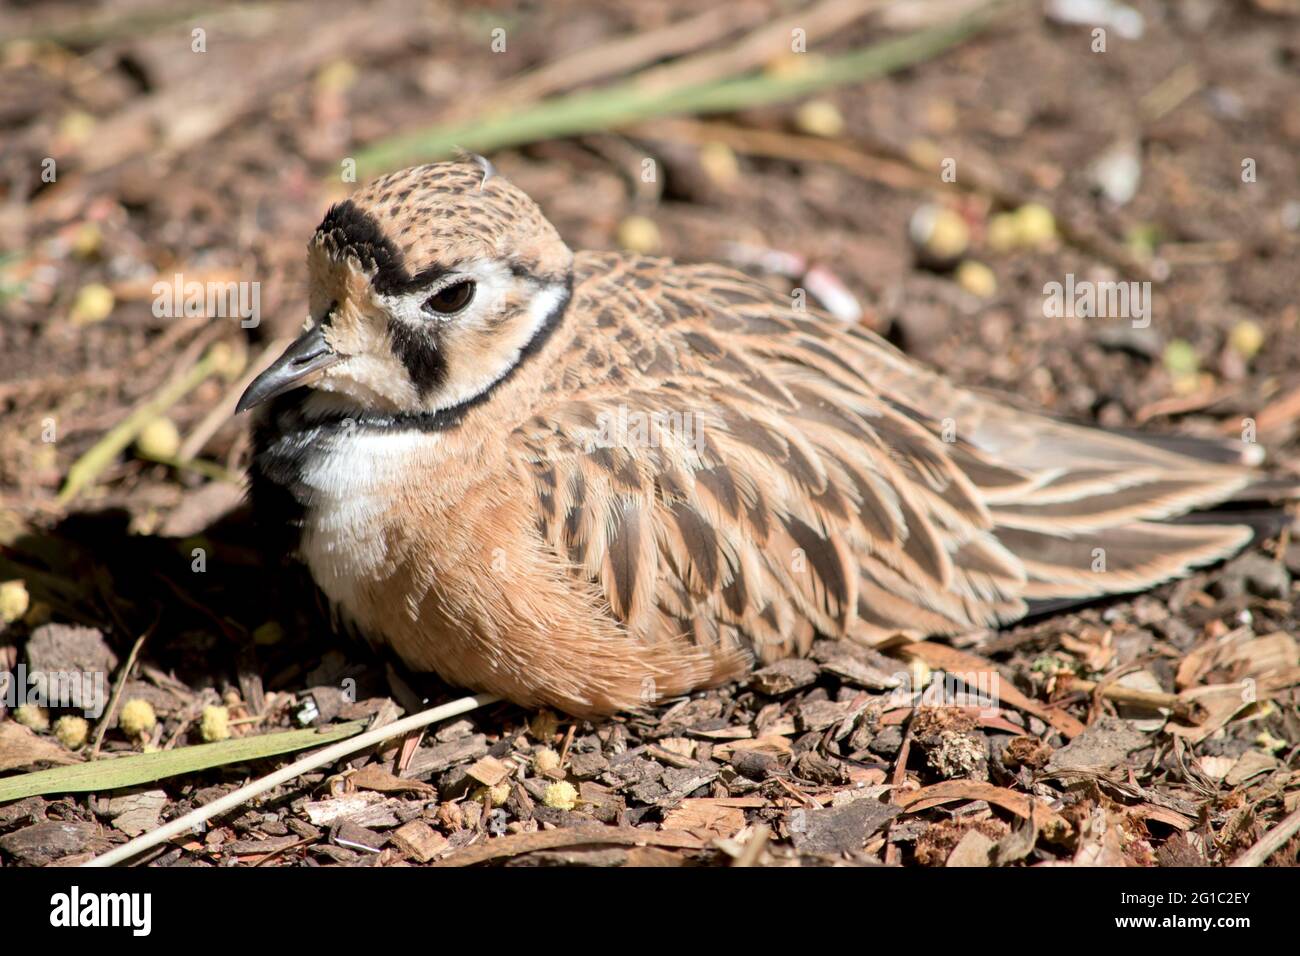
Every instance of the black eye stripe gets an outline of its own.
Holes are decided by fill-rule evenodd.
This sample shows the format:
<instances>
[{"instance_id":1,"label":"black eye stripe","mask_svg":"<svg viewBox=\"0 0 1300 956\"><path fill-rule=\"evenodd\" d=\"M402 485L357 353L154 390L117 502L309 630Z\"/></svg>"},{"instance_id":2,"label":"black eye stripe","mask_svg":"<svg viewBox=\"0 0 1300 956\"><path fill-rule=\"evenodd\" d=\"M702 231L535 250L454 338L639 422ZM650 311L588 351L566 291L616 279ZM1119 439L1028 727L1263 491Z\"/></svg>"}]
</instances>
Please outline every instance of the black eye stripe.
<instances>
[{"instance_id":1,"label":"black eye stripe","mask_svg":"<svg viewBox=\"0 0 1300 956\"><path fill-rule=\"evenodd\" d=\"M395 354L405 367L421 401L434 390L440 387L445 380L447 372L445 361L438 347L436 324L432 323L418 329L409 327L397 320L389 320L389 332Z\"/></svg>"}]
</instances>

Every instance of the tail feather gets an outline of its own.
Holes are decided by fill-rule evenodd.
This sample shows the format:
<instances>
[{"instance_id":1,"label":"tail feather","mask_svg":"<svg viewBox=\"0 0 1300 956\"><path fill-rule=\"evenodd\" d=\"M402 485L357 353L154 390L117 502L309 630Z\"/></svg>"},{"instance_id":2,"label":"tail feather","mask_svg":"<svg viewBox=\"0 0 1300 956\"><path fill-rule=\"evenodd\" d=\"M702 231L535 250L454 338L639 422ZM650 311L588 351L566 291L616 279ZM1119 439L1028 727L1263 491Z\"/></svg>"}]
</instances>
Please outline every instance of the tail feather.
<instances>
[{"instance_id":1,"label":"tail feather","mask_svg":"<svg viewBox=\"0 0 1300 956\"><path fill-rule=\"evenodd\" d=\"M1135 522L1073 537L1063 537L1016 529L997 529L998 539L1021 558L1028 578L1023 594L1028 600L1087 599L1112 594L1144 590L1166 580L1182 576L1195 567L1209 564L1234 554L1253 537L1252 529L1243 525L1175 525L1150 522Z\"/></svg>"},{"instance_id":2,"label":"tail feather","mask_svg":"<svg viewBox=\"0 0 1300 956\"><path fill-rule=\"evenodd\" d=\"M1254 539L1279 532L1289 519L1278 503L1300 498L1300 481L1266 476L1255 470L1264 455L1258 445L1225 440L1092 429L1059 422L1027 421L1025 416L1005 417L994 411L986 417L973 444L1001 467L1025 476L1021 485L1008 480L984 491L995 539L1023 565L1025 580L1020 593L1031 615L1058 610L1109 595L1137 592L1234 555Z\"/></svg>"}]
</instances>

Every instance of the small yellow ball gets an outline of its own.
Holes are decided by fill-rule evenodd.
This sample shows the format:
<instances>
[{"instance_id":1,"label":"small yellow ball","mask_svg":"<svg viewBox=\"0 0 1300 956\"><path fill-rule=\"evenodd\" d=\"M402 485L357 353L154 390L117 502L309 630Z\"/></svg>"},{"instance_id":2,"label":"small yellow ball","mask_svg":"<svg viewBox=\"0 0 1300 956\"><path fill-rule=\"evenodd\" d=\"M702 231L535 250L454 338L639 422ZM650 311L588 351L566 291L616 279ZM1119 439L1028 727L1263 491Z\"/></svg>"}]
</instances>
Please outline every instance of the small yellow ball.
<instances>
[{"instance_id":1,"label":"small yellow ball","mask_svg":"<svg viewBox=\"0 0 1300 956\"><path fill-rule=\"evenodd\" d=\"M569 782L561 781L547 786L544 792L543 801L547 807L566 810L571 810L576 807L578 794L577 790Z\"/></svg>"},{"instance_id":2,"label":"small yellow ball","mask_svg":"<svg viewBox=\"0 0 1300 956\"><path fill-rule=\"evenodd\" d=\"M1014 213L1019 245L1033 248L1046 246L1056 238L1056 225L1053 213L1045 206L1035 203L1028 203Z\"/></svg>"},{"instance_id":3,"label":"small yellow ball","mask_svg":"<svg viewBox=\"0 0 1300 956\"><path fill-rule=\"evenodd\" d=\"M1264 345L1265 335L1261 327L1256 322L1249 320L1244 320L1237 323L1230 332L1229 341L1231 348L1243 357L1249 359L1256 355Z\"/></svg>"},{"instance_id":4,"label":"small yellow ball","mask_svg":"<svg viewBox=\"0 0 1300 956\"><path fill-rule=\"evenodd\" d=\"M618 227L617 238L618 244L629 251L649 254L658 251L661 246L661 235L657 224L649 218L638 215L632 215L624 219Z\"/></svg>"},{"instance_id":5,"label":"small yellow ball","mask_svg":"<svg viewBox=\"0 0 1300 956\"><path fill-rule=\"evenodd\" d=\"M18 706L13 712L13 718L21 725L33 731L42 732L49 729L50 723L48 712L42 707L29 703L25 703Z\"/></svg>"},{"instance_id":6,"label":"small yellow ball","mask_svg":"<svg viewBox=\"0 0 1300 956\"><path fill-rule=\"evenodd\" d=\"M144 457L169 459L175 457L179 451L181 443L181 437L176 425L167 417L161 416L154 419L143 428L137 439L137 447Z\"/></svg>"},{"instance_id":7,"label":"small yellow ball","mask_svg":"<svg viewBox=\"0 0 1300 956\"><path fill-rule=\"evenodd\" d=\"M532 759L532 764L534 771L540 774L558 768L560 764L560 759L558 753L550 748L541 748L534 753Z\"/></svg>"},{"instance_id":8,"label":"small yellow ball","mask_svg":"<svg viewBox=\"0 0 1300 956\"><path fill-rule=\"evenodd\" d=\"M843 116L835 104L826 100L811 100L801 105L795 113L795 124L800 131L811 135L826 138L833 138L842 134L845 124Z\"/></svg>"},{"instance_id":9,"label":"small yellow ball","mask_svg":"<svg viewBox=\"0 0 1300 956\"><path fill-rule=\"evenodd\" d=\"M914 243L929 256L941 261L955 260L966 252L970 239L969 228L963 218L952 209L935 205L928 205L917 208L909 224L909 233Z\"/></svg>"},{"instance_id":10,"label":"small yellow ball","mask_svg":"<svg viewBox=\"0 0 1300 956\"><path fill-rule=\"evenodd\" d=\"M78 326L92 324L105 320L112 312L115 305L114 293L107 286L97 283L92 283L80 289L74 300L71 311L71 321Z\"/></svg>"},{"instance_id":11,"label":"small yellow ball","mask_svg":"<svg viewBox=\"0 0 1300 956\"><path fill-rule=\"evenodd\" d=\"M89 735L89 722L82 717L69 714L58 719L54 726L55 735L64 746L71 750L75 750L85 745Z\"/></svg>"},{"instance_id":12,"label":"small yellow ball","mask_svg":"<svg viewBox=\"0 0 1300 956\"><path fill-rule=\"evenodd\" d=\"M203 740L207 742L215 742L230 738L231 734L229 724L229 709L223 706L209 706L204 708L200 723L200 733Z\"/></svg>"},{"instance_id":13,"label":"small yellow ball","mask_svg":"<svg viewBox=\"0 0 1300 956\"><path fill-rule=\"evenodd\" d=\"M27 612L30 606L30 597L23 580L12 580L0 583L0 622L7 624L22 618Z\"/></svg>"},{"instance_id":14,"label":"small yellow ball","mask_svg":"<svg viewBox=\"0 0 1300 956\"><path fill-rule=\"evenodd\" d=\"M1195 347L1189 342L1183 339L1174 339L1167 344L1163 354L1163 363L1167 371L1174 377L1194 376L1199 369L1199 359Z\"/></svg>"},{"instance_id":15,"label":"small yellow ball","mask_svg":"<svg viewBox=\"0 0 1300 956\"><path fill-rule=\"evenodd\" d=\"M997 282L996 277L990 268L982 263L971 260L961 262L956 272L956 281L966 291L982 299L990 298L997 292Z\"/></svg>"},{"instance_id":16,"label":"small yellow ball","mask_svg":"<svg viewBox=\"0 0 1300 956\"><path fill-rule=\"evenodd\" d=\"M156 715L153 707L147 700L140 698L135 698L124 702L119 715L119 728L131 738L140 738L145 736L153 730L157 723Z\"/></svg>"},{"instance_id":17,"label":"small yellow ball","mask_svg":"<svg viewBox=\"0 0 1300 956\"><path fill-rule=\"evenodd\" d=\"M257 627L253 633L254 643L259 646L270 646L278 643L284 639L285 633L281 624L276 621L268 621Z\"/></svg>"},{"instance_id":18,"label":"small yellow ball","mask_svg":"<svg viewBox=\"0 0 1300 956\"><path fill-rule=\"evenodd\" d=\"M1014 216L1009 213L1002 213L994 216L990 219L987 229L987 240L990 247L997 252L1006 252L1015 248L1019 241L1019 230Z\"/></svg>"},{"instance_id":19,"label":"small yellow ball","mask_svg":"<svg viewBox=\"0 0 1300 956\"><path fill-rule=\"evenodd\" d=\"M713 141L701 145L699 153L699 161L701 166L712 181L719 186L726 187L736 182L740 175L739 163L734 151L724 143Z\"/></svg>"}]
</instances>

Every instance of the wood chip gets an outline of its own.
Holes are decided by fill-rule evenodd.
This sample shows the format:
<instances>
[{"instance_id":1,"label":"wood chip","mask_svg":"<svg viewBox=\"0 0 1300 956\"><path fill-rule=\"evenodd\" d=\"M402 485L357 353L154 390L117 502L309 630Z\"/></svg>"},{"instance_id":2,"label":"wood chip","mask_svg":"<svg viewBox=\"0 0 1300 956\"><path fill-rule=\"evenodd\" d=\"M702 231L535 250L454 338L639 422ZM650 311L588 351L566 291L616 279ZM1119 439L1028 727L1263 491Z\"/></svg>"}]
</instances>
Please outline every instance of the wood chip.
<instances>
[{"instance_id":1,"label":"wood chip","mask_svg":"<svg viewBox=\"0 0 1300 956\"><path fill-rule=\"evenodd\" d=\"M780 696L809 685L816 681L819 671L818 664L805 658L786 658L754 671L750 678L750 686L762 693L771 696Z\"/></svg>"},{"instance_id":2,"label":"wood chip","mask_svg":"<svg viewBox=\"0 0 1300 956\"><path fill-rule=\"evenodd\" d=\"M949 855L945 863L945 867L990 867L992 860L992 853L996 845L994 841L975 828L971 828L965 833Z\"/></svg>"},{"instance_id":3,"label":"wood chip","mask_svg":"<svg viewBox=\"0 0 1300 956\"><path fill-rule=\"evenodd\" d=\"M797 809L791 812L789 826L793 843L800 852L813 854L828 855L857 852L863 849L867 839L901 811L900 807L882 803L876 800L858 800L842 806L823 809Z\"/></svg>"},{"instance_id":4,"label":"wood chip","mask_svg":"<svg viewBox=\"0 0 1300 956\"><path fill-rule=\"evenodd\" d=\"M96 840L100 828L92 823L51 821L43 821L0 837L0 849L20 862L33 866L43 866L56 859L71 854L97 850L96 844L104 844L103 840Z\"/></svg>"},{"instance_id":5,"label":"wood chip","mask_svg":"<svg viewBox=\"0 0 1300 956\"><path fill-rule=\"evenodd\" d=\"M1103 771L1111 769L1125 763L1130 753L1150 744L1150 737L1137 729L1129 722L1103 715L1068 744L1053 753L1045 768L1048 773L1065 770Z\"/></svg>"},{"instance_id":6,"label":"wood chip","mask_svg":"<svg viewBox=\"0 0 1300 956\"><path fill-rule=\"evenodd\" d=\"M484 756L465 771L471 777L487 787L495 787L509 776L511 769L508 765L492 756Z\"/></svg>"},{"instance_id":7,"label":"wood chip","mask_svg":"<svg viewBox=\"0 0 1300 956\"><path fill-rule=\"evenodd\" d=\"M742 810L716 799L698 798L684 800L674 809L665 814L663 824L666 829L673 830L704 831L725 838L733 836L745 826L745 817Z\"/></svg>"},{"instance_id":8,"label":"wood chip","mask_svg":"<svg viewBox=\"0 0 1300 956\"><path fill-rule=\"evenodd\" d=\"M447 838L433 830L429 825L420 820L413 820L396 829L391 836L392 845L406 857L425 864L448 849L450 844Z\"/></svg>"},{"instance_id":9,"label":"wood chip","mask_svg":"<svg viewBox=\"0 0 1300 956\"><path fill-rule=\"evenodd\" d=\"M167 793L159 788L115 797L107 801L106 812L112 819L113 826L131 838L154 828L159 824L162 811L168 801Z\"/></svg>"}]
</instances>

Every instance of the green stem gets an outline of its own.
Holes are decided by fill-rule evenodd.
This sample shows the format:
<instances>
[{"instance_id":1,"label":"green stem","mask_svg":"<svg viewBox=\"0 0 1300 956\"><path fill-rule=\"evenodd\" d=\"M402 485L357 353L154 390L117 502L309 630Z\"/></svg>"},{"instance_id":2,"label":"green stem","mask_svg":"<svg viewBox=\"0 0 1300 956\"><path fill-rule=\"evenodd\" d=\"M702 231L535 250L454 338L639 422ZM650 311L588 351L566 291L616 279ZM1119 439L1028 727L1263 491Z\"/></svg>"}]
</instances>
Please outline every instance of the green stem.
<instances>
[{"instance_id":1,"label":"green stem","mask_svg":"<svg viewBox=\"0 0 1300 956\"><path fill-rule=\"evenodd\" d=\"M644 89L635 78L615 85L547 100L526 111L494 117L475 123L427 128L379 142L357 154L357 165L366 175L416 161L428 161L452 156L457 149L485 152L526 143L628 125L663 116L725 112L790 100L835 86L876 77L922 62L982 31L993 22L993 14L1006 0L996 0L966 17L833 58L811 61L807 70L793 75L747 75L705 84L666 89Z\"/></svg>"}]
</instances>

